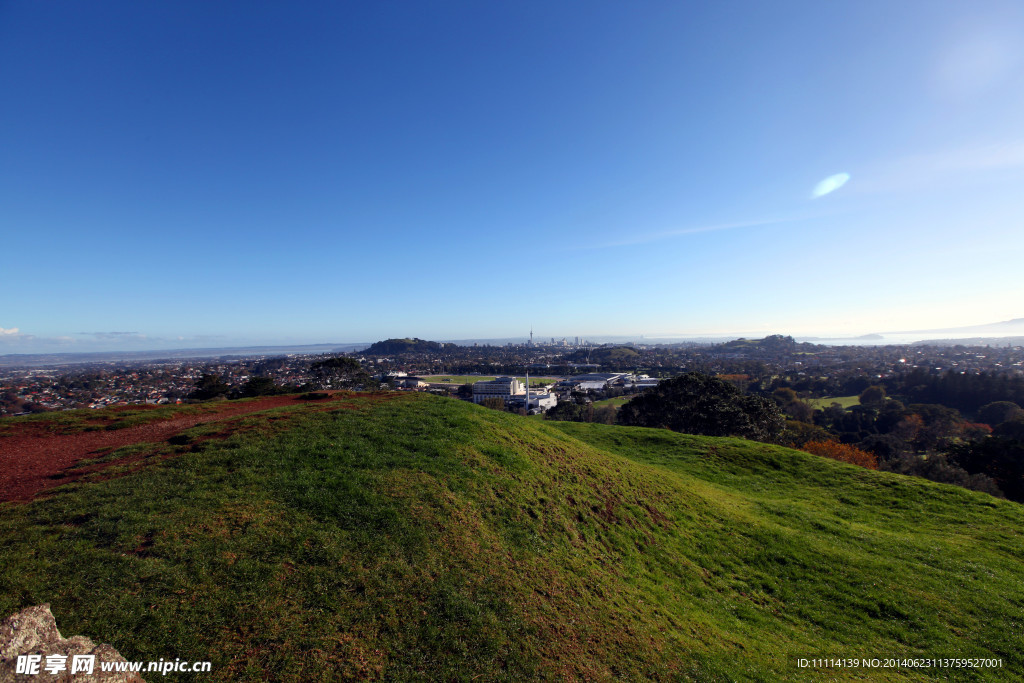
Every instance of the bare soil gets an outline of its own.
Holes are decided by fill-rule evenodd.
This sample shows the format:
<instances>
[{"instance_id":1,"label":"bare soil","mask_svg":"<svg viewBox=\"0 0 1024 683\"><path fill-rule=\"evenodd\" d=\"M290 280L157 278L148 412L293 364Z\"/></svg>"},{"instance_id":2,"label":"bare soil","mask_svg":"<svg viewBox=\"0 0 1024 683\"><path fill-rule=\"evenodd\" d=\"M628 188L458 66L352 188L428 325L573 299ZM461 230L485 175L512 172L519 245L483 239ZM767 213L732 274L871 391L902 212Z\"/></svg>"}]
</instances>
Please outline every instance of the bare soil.
<instances>
[{"instance_id":1,"label":"bare soil","mask_svg":"<svg viewBox=\"0 0 1024 683\"><path fill-rule=\"evenodd\" d=\"M206 423L223 423L224 428L211 438L225 438L239 430L242 416L285 406L306 405L317 406L324 410L343 409L357 409L367 404L406 398L408 394L392 393L354 394L349 392L334 392L326 399L306 401L294 396L278 396L243 402L222 402L212 411L199 414L187 414L122 429L63 433L49 432L45 421L20 424L0 435L0 502L31 500L48 489L67 483L114 465L122 465L148 458L146 453L135 454L113 460L81 466L79 461L101 457L127 445L164 442L187 429Z\"/></svg>"}]
</instances>

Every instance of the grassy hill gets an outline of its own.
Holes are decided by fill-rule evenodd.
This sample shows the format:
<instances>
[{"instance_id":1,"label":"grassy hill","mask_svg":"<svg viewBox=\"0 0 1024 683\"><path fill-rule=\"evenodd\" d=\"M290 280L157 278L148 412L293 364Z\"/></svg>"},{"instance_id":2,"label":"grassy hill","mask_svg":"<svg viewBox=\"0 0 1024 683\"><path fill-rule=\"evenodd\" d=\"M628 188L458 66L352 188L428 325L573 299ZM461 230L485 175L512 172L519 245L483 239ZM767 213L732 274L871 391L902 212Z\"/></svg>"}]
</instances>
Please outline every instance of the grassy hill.
<instances>
[{"instance_id":1,"label":"grassy hill","mask_svg":"<svg viewBox=\"0 0 1024 683\"><path fill-rule=\"evenodd\" d=\"M371 395L334 406L298 405L253 414L229 435L203 424L165 442L126 447L153 451L149 466L110 479L110 469L30 503L0 505L0 614L49 601L62 631L113 644L129 659L213 660L213 681L628 679L718 681L835 680L1022 680L1024 616L1024 507L958 488L856 468L795 451L740 440L686 436L662 430L534 421L448 399L408 394L404 399L377 403ZM1002 669L799 670L797 658L1001 657Z\"/></svg>"},{"instance_id":2,"label":"grassy hill","mask_svg":"<svg viewBox=\"0 0 1024 683\"><path fill-rule=\"evenodd\" d=\"M375 342L361 353L372 355L400 355L406 353L426 353L435 352L443 348L443 344L432 341L427 341L416 338L395 338L386 340Z\"/></svg>"}]
</instances>

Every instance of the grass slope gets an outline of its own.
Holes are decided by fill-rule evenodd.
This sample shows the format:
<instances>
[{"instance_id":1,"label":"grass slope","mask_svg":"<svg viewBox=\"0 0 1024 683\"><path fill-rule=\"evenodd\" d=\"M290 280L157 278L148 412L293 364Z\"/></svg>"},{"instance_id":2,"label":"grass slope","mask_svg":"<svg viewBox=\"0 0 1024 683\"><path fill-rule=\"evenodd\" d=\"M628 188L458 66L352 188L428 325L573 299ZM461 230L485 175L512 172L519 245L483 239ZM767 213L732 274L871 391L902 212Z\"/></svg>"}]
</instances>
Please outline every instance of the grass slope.
<instances>
[{"instance_id":1,"label":"grass slope","mask_svg":"<svg viewBox=\"0 0 1024 683\"><path fill-rule=\"evenodd\" d=\"M246 418L246 428L225 440L201 440L212 424L190 430L191 444L159 446L182 454L120 478L77 482L40 501L0 507L0 614L50 601L62 632L111 643L130 659L213 660L213 681L613 679L718 680L1020 680L1024 571L1022 506L969 491L856 468L797 452L739 440L692 437L659 430L534 421L452 400L410 394L406 400L376 404L369 398L332 410L273 410ZM1002 657L1001 670L812 671L796 668L797 657L893 657Z\"/></svg>"},{"instance_id":2,"label":"grass slope","mask_svg":"<svg viewBox=\"0 0 1024 683\"><path fill-rule=\"evenodd\" d=\"M635 396L622 396L596 401L593 402L594 407L601 407L611 405L616 407L620 407L631 400Z\"/></svg>"}]
</instances>

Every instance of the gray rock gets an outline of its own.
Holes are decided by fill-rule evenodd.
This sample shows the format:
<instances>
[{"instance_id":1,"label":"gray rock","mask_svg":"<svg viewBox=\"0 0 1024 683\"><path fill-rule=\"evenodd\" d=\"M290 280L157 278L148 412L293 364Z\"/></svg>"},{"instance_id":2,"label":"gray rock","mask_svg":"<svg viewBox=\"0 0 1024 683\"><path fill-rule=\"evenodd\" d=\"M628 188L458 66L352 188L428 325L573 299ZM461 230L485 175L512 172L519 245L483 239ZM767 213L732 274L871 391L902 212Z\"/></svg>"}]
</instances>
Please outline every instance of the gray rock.
<instances>
[{"instance_id":1,"label":"gray rock","mask_svg":"<svg viewBox=\"0 0 1024 683\"><path fill-rule=\"evenodd\" d=\"M137 672L101 672L99 662L122 662L126 661L112 646L105 644L96 645L88 637L76 636L66 639L61 636L48 604L26 608L0 622L0 683L37 683L63 682L86 683L98 682L109 683L146 683ZM42 655L42 666L38 675L16 674L18 655ZM72 655L95 655L96 663L92 674L77 673L72 676L70 670ZM54 674L46 672L44 667L48 655L62 655L67 657L64 670Z\"/></svg>"}]
</instances>

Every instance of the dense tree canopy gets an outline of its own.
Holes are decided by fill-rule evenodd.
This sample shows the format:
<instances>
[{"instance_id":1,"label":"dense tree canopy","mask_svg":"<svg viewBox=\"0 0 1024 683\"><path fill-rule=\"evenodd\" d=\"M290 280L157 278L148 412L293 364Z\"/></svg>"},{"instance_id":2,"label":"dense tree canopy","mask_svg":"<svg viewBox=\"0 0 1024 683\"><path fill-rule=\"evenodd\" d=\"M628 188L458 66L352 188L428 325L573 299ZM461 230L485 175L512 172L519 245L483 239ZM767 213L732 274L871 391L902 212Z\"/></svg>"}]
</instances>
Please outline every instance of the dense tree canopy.
<instances>
[{"instance_id":1,"label":"dense tree canopy","mask_svg":"<svg viewBox=\"0 0 1024 683\"><path fill-rule=\"evenodd\" d=\"M195 382L195 389L190 396L197 399L204 400L226 395L230 390L230 386L221 379L220 375L204 374Z\"/></svg>"},{"instance_id":2,"label":"dense tree canopy","mask_svg":"<svg viewBox=\"0 0 1024 683\"><path fill-rule=\"evenodd\" d=\"M1018 404L1008 401L996 401L981 407L978 412L977 418L979 422L986 424L994 427L1018 416L1024 415L1024 412Z\"/></svg>"},{"instance_id":3,"label":"dense tree canopy","mask_svg":"<svg viewBox=\"0 0 1024 683\"><path fill-rule=\"evenodd\" d=\"M335 357L313 363L310 368L314 380L312 384L318 389L331 388L337 389L342 388L357 388L369 386L373 383L372 379L357 360L349 357Z\"/></svg>"},{"instance_id":4,"label":"dense tree canopy","mask_svg":"<svg viewBox=\"0 0 1024 683\"><path fill-rule=\"evenodd\" d=\"M401 339L393 338L375 343L362 352L368 355L398 355L408 353L417 353L436 352L442 349L444 345L440 343L432 341L428 341L417 338L403 338Z\"/></svg>"},{"instance_id":5,"label":"dense tree canopy","mask_svg":"<svg viewBox=\"0 0 1024 683\"><path fill-rule=\"evenodd\" d=\"M704 374L692 372L669 380L662 381L659 385L636 397L620 409L619 422L626 425L667 428L681 432L714 436L733 436L761 440L773 440L781 433L785 423L784 418L774 401L756 396L744 395L731 383Z\"/></svg>"},{"instance_id":6,"label":"dense tree canopy","mask_svg":"<svg viewBox=\"0 0 1024 683\"><path fill-rule=\"evenodd\" d=\"M285 387L278 386L271 377L252 377L243 385L238 393L239 397L248 397L265 396L286 393L289 389Z\"/></svg>"},{"instance_id":7,"label":"dense tree canopy","mask_svg":"<svg viewBox=\"0 0 1024 683\"><path fill-rule=\"evenodd\" d=\"M862 405L875 405L883 403L886 399L886 392L884 387L877 385L870 386L859 394L859 400Z\"/></svg>"}]
</instances>

